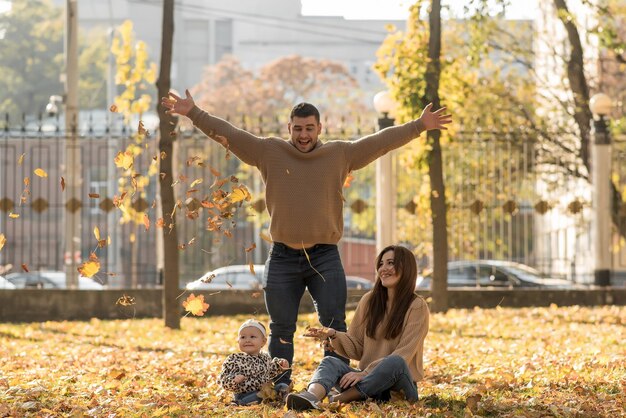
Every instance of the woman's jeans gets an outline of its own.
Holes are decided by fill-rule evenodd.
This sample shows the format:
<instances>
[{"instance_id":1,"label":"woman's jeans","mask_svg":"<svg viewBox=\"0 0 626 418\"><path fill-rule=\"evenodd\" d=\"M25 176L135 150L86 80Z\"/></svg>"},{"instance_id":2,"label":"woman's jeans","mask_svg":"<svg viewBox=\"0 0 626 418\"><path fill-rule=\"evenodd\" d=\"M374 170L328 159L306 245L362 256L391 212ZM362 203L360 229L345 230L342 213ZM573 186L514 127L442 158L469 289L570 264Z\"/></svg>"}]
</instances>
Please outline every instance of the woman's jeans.
<instances>
[{"instance_id":1,"label":"woman's jeans","mask_svg":"<svg viewBox=\"0 0 626 418\"><path fill-rule=\"evenodd\" d=\"M372 398L376 400L387 401L391 399L391 391L403 393L407 401L418 401L417 387L411 376L409 369L404 359L397 355L391 355L384 358L373 370L354 386L360 392L362 399ZM333 357L325 357L317 368L309 385L315 383L322 385L328 393L334 386L341 390L348 390L339 387L340 379L347 373L360 371L350 367L343 362Z\"/></svg>"},{"instance_id":2,"label":"woman's jeans","mask_svg":"<svg viewBox=\"0 0 626 418\"><path fill-rule=\"evenodd\" d=\"M300 303L305 290L308 289L314 303L321 325L341 331L346 331L345 314L345 307L347 294L345 274L337 246L328 244L318 244L305 250L291 248L279 242L274 242L267 261L263 281L266 307L270 318L270 335L268 349L270 356L287 359L292 365L294 353L294 336ZM287 371L278 381L284 383L290 383L291 371ZM323 355L337 355L326 350Z\"/></svg>"},{"instance_id":3,"label":"woman's jeans","mask_svg":"<svg viewBox=\"0 0 626 418\"><path fill-rule=\"evenodd\" d=\"M262 399L258 397L258 391L251 391L253 392L237 393L234 396L234 402L242 406L249 405L253 403L261 403ZM283 383L279 383L274 386L274 390L281 396L287 393L289 386Z\"/></svg>"}]
</instances>

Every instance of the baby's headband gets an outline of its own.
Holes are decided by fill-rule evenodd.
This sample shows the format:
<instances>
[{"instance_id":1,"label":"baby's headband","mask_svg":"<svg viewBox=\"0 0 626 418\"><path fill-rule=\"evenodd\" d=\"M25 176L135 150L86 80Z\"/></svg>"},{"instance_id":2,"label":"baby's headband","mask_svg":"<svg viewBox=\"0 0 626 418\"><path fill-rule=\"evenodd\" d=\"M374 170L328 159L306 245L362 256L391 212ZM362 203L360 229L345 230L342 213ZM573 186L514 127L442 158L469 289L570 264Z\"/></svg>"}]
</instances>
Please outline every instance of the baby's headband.
<instances>
[{"instance_id":1,"label":"baby's headband","mask_svg":"<svg viewBox=\"0 0 626 418\"><path fill-rule=\"evenodd\" d=\"M241 333L242 330L247 327L254 327L260 330L264 337L267 337L265 328L260 322L253 319L248 319L250 320L247 320L239 327L238 334Z\"/></svg>"}]
</instances>

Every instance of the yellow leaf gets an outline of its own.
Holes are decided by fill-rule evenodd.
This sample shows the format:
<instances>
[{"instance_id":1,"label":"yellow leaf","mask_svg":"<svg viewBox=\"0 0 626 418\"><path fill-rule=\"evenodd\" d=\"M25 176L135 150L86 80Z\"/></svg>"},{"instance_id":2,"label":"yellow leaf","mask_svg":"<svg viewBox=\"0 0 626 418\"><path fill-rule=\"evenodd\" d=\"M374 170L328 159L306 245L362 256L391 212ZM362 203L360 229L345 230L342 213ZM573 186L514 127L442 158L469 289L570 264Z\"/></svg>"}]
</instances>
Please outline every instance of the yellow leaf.
<instances>
[{"instance_id":1,"label":"yellow leaf","mask_svg":"<svg viewBox=\"0 0 626 418\"><path fill-rule=\"evenodd\" d=\"M117 155L114 160L115 164L118 168L121 168L128 169L133 166L134 162L134 157L132 153L128 151L124 152L119 151Z\"/></svg>"},{"instance_id":2,"label":"yellow leaf","mask_svg":"<svg viewBox=\"0 0 626 418\"><path fill-rule=\"evenodd\" d=\"M198 184L202 183L203 181L203 179L201 178L199 178L195 180L190 184L189 188L191 189Z\"/></svg>"},{"instance_id":3,"label":"yellow leaf","mask_svg":"<svg viewBox=\"0 0 626 418\"><path fill-rule=\"evenodd\" d=\"M22 153L18 159L18 165L22 165L24 159L25 153Z\"/></svg>"},{"instance_id":4,"label":"yellow leaf","mask_svg":"<svg viewBox=\"0 0 626 418\"><path fill-rule=\"evenodd\" d=\"M34 170L34 174L42 178L47 178L48 176L48 175L45 170L41 169L42 168L38 168Z\"/></svg>"},{"instance_id":5,"label":"yellow leaf","mask_svg":"<svg viewBox=\"0 0 626 418\"><path fill-rule=\"evenodd\" d=\"M100 237L100 232L98 227L96 226L93 231L94 233L95 238L96 238L99 242L101 238Z\"/></svg>"},{"instance_id":6,"label":"yellow leaf","mask_svg":"<svg viewBox=\"0 0 626 418\"><path fill-rule=\"evenodd\" d=\"M10 212L9 215L10 218L14 219L19 218L20 215L16 213Z\"/></svg>"},{"instance_id":7,"label":"yellow leaf","mask_svg":"<svg viewBox=\"0 0 626 418\"><path fill-rule=\"evenodd\" d=\"M202 316L206 311L210 305L204 302L204 295L199 295L197 298L193 293L183 302L183 306L187 312L191 313L196 316Z\"/></svg>"},{"instance_id":8,"label":"yellow leaf","mask_svg":"<svg viewBox=\"0 0 626 418\"><path fill-rule=\"evenodd\" d=\"M146 231L148 231L150 227L150 220L148 215L144 213L143 218L143 223L145 227Z\"/></svg>"},{"instance_id":9,"label":"yellow leaf","mask_svg":"<svg viewBox=\"0 0 626 418\"><path fill-rule=\"evenodd\" d=\"M0 233L0 249L1 251L7 241L5 235Z\"/></svg>"},{"instance_id":10,"label":"yellow leaf","mask_svg":"<svg viewBox=\"0 0 626 418\"><path fill-rule=\"evenodd\" d=\"M245 200L248 201L252 198L249 192L245 186L242 185L233 189L229 196L231 203L234 203Z\"/></svg>"},{"instance_id":11,"label":"yellow leaf","mask_svg":"<svg viewBox=\"0 0 626 418\"><path fill-rule=\"evenodd\" d=\"M77 270L82 275L89 278L93 277L100 269L100 263L96 257L90 257L90 261L85 262L80 265Z\"/></svg>"}]
</instances>

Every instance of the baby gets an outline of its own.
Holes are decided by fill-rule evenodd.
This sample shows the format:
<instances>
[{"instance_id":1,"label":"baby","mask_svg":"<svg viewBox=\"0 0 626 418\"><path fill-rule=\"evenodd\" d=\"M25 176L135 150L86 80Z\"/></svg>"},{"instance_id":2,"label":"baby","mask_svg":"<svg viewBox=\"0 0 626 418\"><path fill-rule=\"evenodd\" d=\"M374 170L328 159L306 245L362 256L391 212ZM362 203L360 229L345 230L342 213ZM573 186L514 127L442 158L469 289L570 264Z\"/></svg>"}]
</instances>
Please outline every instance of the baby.
<instances>
[{"instance_id":1,"label":"baby","mask_svg":"<svg viewBox=\"0 0 626 418\"><path fill-rule=\"evenodd\" d=\"M261 351L267 340L266 330L263 324L250 318L242 324L238 331L238 341L240 352L229 355L224 362L218 380L219 384L225 389L234 392L234 402L239 405L248 405L261 402L258 393L264 384L271 381L282 372L289 369L289 364L286 359L272 358L266 353ZM284 383L275 384L274 389L283 400L289 390L288 385Z\"/></svg>"}]
</instances>

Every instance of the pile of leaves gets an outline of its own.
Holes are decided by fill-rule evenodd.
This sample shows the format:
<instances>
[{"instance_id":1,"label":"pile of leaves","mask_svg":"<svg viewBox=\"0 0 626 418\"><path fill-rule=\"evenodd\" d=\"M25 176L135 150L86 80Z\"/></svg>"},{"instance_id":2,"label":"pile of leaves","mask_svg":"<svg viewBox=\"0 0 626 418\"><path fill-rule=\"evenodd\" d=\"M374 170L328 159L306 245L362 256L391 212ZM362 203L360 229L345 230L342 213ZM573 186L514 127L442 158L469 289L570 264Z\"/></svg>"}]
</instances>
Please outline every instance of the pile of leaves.
<instances>
[{"instance_id":1,"label":"pile of leaves","mask_svg":"<svg viewBox=\"0 0 626 418\"><path fill-rule=\"evenodd\" d=\"M446 314L433 314L425 348L425 379L419 384L420 402L412 404L399 400L384 404L361 402L342 406L323 404L325 410L298 414L288 411L278 401L267 401L259 405L244 407L230 405L231 395L217 386L217 377L226 356L237 349L236 336L239 324L248 318L241 316L195 318L191 316L182 319L182 330L166 329L159 319L134 319L113 321L53 322L22 324L0 324L0 417L12 416L175 417L285 417L341 416L346 417L384 416L389 417L423 416L442 417L626 417L626 307L553 307L548 308L451 310ZM295 340L294 390L304 389L322 354L319 342L303 336L307 326L318 326L315 315L301 315ZM267 323L267 316L260 315L256 318Z\"/></svg>"}]
</instances>

